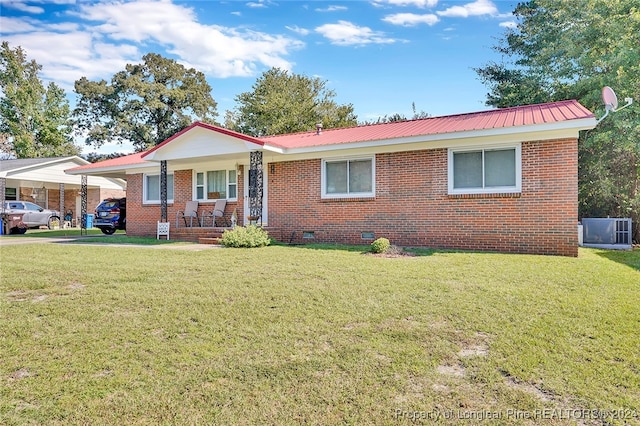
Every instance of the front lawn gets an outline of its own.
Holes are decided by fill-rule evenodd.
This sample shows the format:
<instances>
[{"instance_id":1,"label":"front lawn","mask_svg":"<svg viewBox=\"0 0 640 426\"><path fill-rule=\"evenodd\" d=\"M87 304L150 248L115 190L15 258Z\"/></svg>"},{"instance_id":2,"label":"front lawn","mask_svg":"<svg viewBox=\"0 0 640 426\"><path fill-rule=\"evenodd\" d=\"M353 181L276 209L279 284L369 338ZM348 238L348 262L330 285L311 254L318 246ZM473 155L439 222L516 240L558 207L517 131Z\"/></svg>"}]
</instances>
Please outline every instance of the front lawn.
<instances>
[{"instance_id":1,"label":"front lawn","mask_svg":"<svg viewBox=\"0 0 640 426\"><path fill-rule=\"evenodd\" d=\"M640 251L618 253L581 249L579 258L429 251L413 257L384 258L350 249L276 246L257 249L213 249L201 251L61 244L1 246L0 323L0 424L401 424L438 419L443 424L477 424L479 418L498 417L482 424L576 424L580 415L584 424L603 424L601 414L612 424L640 424Z\"/></svg>"}]
</instances>

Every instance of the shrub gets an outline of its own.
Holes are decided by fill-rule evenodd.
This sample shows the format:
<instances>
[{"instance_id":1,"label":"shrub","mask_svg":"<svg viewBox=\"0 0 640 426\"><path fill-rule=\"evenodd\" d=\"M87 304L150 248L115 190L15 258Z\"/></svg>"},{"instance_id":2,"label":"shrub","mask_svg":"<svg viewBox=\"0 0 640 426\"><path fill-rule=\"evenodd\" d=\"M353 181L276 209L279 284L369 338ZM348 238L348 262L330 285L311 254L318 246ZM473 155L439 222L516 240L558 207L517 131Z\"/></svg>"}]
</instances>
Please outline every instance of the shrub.
<instances>
[{"instance_id":1,"label":"shrub","mask_svg":"<svg viewBox=\"0 0 640 426\"><path fill-rule=\"evenodd\" d=\"M247 247L245 248L254 247L262 247L270 244L271 240L267 233L263 228L253 225L249 225L245 227L237 226L231 230L224 230L221 241L222 245L229 247Z\"/></svg>"},{"instance_id":2,"label":"shrub","mask_svg":"<svg viewBox=\"0 0 640 426\"><path fill-rule=\"evenodd\" d=\"M371 248L372 252L377 253L384 253L388 251L391 245L389 240L386 238L379 238L372 242L371 244Z\"/></svg>"}]
</instances>

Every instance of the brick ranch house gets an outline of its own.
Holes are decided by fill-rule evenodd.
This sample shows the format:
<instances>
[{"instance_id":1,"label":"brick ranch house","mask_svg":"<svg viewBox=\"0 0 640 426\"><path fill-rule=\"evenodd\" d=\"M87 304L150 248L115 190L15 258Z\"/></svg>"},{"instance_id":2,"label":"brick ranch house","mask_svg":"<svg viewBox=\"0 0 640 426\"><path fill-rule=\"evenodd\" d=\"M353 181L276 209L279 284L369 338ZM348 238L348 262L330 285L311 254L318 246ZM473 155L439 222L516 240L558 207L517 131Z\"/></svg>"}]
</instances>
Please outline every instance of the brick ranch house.
<instances>
[{"instance_id":1,"label":"brick ranch house","mask_svg":"<svg viewBox=\"0 0 640 426\"><path fill-rule=\"evenodd\" d=\"M184 210L186 201L198 200L200 215L211 210L217 197L227 199L225 215L228 219L235 209L239 224L248 223L248 215L259 216L263 226L284 242L318 242L367 244L379 237L385 237L397 245L578 256L578 160L577 149L579 131L596 127L595 115L574 100L407 121L256 138L218 127L197 122L148 151L71 169L67 173L127 179L127 235L155 236L157 221L163 216L176 227L176 212ZM162 200L161 176L166 173L166 201Z\"/></svg>"}]
</instances>

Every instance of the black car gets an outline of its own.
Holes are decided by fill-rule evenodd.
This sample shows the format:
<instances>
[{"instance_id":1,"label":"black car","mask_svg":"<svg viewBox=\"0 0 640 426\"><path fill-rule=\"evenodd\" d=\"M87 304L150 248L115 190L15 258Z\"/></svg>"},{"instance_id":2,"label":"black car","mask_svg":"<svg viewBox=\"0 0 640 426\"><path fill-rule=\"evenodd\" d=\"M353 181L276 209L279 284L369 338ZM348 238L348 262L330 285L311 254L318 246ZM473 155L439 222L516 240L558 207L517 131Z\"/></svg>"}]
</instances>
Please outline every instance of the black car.
<instances>
[{"instance_id":1,"label":"black car","mask_svg":"<svg viewBox=\"0 0 640 426\"><path fill-rule=\"evenodd\" d=\"M93 226L99 228L104 234L111 235L117 230L126 230L126 198L109 198L102 201L95 209L95 216Z\"/></svg>"}]
</instances>

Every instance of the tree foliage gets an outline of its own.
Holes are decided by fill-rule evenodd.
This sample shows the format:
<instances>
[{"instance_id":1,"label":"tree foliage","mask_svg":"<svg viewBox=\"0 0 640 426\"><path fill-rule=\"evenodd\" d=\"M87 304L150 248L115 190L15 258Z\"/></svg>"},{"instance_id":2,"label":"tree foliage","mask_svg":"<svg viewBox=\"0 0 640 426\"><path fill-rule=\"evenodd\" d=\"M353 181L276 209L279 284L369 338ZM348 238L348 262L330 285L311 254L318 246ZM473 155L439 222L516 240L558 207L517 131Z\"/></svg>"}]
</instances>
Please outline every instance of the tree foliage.
<instances>
[{"instance_id":1,"label":"tree foliage","mask_svg":"<svg viewBox=\"0 0 640 426\"><path fill-rule=\"evenodd\" d=\"M124 70L115 74L109 83L104 80L91 81L84 77L75 82L75 90L79 97L75 113L77 130L85 136L87 144L98 147L108 141L131 142L138 152L151 148L188 126L195 120L211 123L215 123L217 104L211 94L211 88L205 78L204 74L192 68L188 69L174 60L151 53L144 56L142 64L127 64Z\"/></svg>"},{"instance_id":2,"label":"tree foliage","mask_svg":"<svg viewBox=\"0 0 640 426\"><path fill-rule=\"evenodd\" d=\"M69 104L64 91L52 82L45 88L39 76L41 66L34 60L29 61L24 50L18 46L13 50L5 40L0 49L0 131L3 135L0 148L5 155L20 158L30 158L74 155L78 153L78 147L73 144Z\"/></svg>"},{"instance_id":3,"label":"tree foliage","mask_svg":"<svg viewBox=\"0 0 640 426\"><path fill-rule=\"evenodd\" d=\"M362 125L368 125L388 123L405 121L412 120L423 119L432 116L426 112L422 110L418 112L416 107L415 102L412 102L412 108L413 114L411 118L407 118L404 114L396 113L390 115L386 115L378 118L374 120L367 120L358 124Z\"/></svg>"},{"instance_id":4,"label":"tree foliage","mask_svg":"<svg viewBox=\"0 0 640 426\"><path fill-rule=\"evenodd\" d=\"M234 110L227 113L225 126L233 130L256 137L270 135L291 133L315 129L316 124L321 123L324 128L346 127L356 125L357 121L352 104L338 105L334 100L336 95L334 91L327 88L327 82L319 78L312 78L273 67L256 80L252 91L242 93L235 98L238 105Z\"/></svg>"},{"instance_id":5,"label":"tree foliage","mask_svg":"<svg viewBox=\"0 0 640 426\"><path fill-rule=\"evenodd\" d=\"M577 99L599 117L604 115L604 106L600 98L603 85L613 87L620 99L631 97L640 102L640 7L636 0L579 0L558 2L554 0L536 0L519 4L514 11L519 23L515 29L508 30L495 49L505 57L502 63L490 63L476 71L491 91L487 96L487 105L502 107L567 99ZM640 216L640 116L637 103L630 108L611 114L594 129L581 135L579 143L579 217L623 216L633 218L635 239L640 241L640 230L637 226Z\"/></svg>"},{"instance_id":6,"label":"tree foliage","mask_svg":"<svg viewBox=\"0 0 640 426\"><path fill-rule=\"evenodd\" d=\"M119 152L111 153L105 153L91 152L83 155L82 154L82 158L92 163L113 159L128 155L129 154Z\"/></svg>"}]
</instances>

